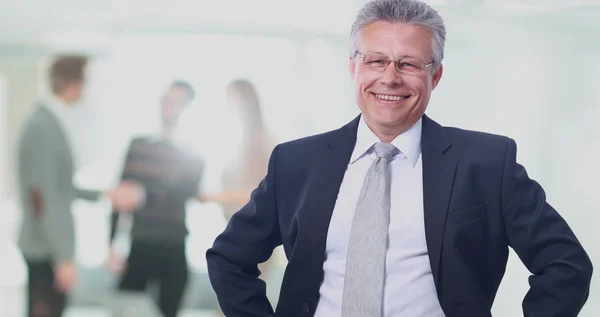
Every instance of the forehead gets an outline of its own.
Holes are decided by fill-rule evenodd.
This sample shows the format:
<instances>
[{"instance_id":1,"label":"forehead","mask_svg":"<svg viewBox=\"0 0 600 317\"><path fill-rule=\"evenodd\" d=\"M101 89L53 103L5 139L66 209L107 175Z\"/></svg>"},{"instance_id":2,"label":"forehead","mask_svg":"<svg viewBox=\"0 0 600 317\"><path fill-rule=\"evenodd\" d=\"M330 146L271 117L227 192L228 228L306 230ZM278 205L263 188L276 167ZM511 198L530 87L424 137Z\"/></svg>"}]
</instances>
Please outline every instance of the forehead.
<instances>
[{"instance_id":1,"label":"forehead","mask_svg":"<svg viewBox=\"0 0 600 317\"><path fill-rule=\"evenodd\" d=\"M363 52L378 52L399 58L408 56L426 59L432 53L432 33L427 27L419 25L403 23L393 23L382 21L378 21L364 27L357 37L358 49Z\"/></svg>"}]
</instances>

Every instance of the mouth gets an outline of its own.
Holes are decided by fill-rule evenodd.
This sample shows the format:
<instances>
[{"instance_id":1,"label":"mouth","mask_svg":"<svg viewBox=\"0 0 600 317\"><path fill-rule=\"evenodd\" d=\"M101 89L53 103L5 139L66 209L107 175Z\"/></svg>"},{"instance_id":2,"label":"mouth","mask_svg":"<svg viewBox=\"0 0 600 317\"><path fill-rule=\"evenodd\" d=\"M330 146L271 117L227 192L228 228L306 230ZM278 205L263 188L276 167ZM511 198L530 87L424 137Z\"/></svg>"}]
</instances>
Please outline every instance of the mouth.
<instances>
[{"instance_id":1,"label":"mouth","mask_svg":"<svg viewBox=\"0 0 600 317\"><path fill-rule=\"evenodd\" d=\"M393 102L401 101L409 98L412 95L396 95L384 94L372 93L373 96L377 99L382 101Z\"/></svg>"}]
</instances>

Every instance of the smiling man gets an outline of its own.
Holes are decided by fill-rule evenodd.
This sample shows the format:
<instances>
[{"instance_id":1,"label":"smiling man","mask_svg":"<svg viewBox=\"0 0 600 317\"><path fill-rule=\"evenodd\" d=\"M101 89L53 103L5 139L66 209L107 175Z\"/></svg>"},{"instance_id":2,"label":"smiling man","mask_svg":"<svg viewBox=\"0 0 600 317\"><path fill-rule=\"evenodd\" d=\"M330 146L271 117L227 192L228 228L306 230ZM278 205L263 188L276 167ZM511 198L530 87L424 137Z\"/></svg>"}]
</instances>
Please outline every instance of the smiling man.
<instances>
[{"instance_id":1,"label":"smiling man","mask_svg":"<svg viewBox=\"0 0 600 317\"><path fill-rule=\"evenodd\" d=\"M365 4L352 27L349 68L361 114L339 130L281 144L272 153L267 174L244 207L233 216L227 227L207 253L209 276L223 310L228 317L256 316L377 317L490 317L492 304L505 271L510 246L514 249L531 273L530 288L523 302L524 316L577 316L588 297L592 270L590 259L566 222L546 201L544 191L516 161L516 143L508 137L442 126L425 115L430 96L442 77L445 25L439 14L425 3L413 0L376 0ZM265 283L259 279L257 264L267 260L275 247L283 244L288 261L276 310L271 307L265 295Z\"/></svg>"}]
</instances>

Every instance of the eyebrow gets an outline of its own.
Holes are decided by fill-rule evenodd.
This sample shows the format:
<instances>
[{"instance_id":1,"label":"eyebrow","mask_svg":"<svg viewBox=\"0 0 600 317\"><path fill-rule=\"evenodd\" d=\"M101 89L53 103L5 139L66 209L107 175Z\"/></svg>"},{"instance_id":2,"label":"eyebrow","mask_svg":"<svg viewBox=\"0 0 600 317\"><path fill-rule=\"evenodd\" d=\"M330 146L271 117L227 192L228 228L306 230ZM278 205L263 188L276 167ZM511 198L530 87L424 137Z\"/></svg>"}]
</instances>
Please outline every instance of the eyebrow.
<instances>
[{"instance_id":1,"label":"eyebrow","mask_svg":"<svg viewBox=\"0 0 600 317\"><path fill-rule=\"evenodd\" d=\"M411 55L409 55L403 54L405 55L401 55L398 59L403 59L408 58L417 60L422 62L423 61L419 58L415 57ZM387 54L381 52L375 51L368 51L365 53L378 54L388 56Z\"/></svg>"}]
</instances>

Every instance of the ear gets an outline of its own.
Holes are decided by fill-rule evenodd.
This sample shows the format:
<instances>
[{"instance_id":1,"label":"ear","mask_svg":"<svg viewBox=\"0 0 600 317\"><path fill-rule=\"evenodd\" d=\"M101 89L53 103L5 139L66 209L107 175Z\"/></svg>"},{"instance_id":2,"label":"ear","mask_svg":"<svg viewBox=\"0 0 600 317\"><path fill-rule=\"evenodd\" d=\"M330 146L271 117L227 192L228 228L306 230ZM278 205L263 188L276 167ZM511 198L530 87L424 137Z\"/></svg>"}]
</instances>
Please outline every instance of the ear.
<instances>
[{"instance_id":1,"label":"ear","mask_svg":"<svg viewBox=\"0 0 600 317\"><path fill-rule=\"evenodd\" d=\"M356 73L355 67L356 69L355 61L353 57L350 57L349 60L349 70L351 77L352 80L356 79L355 78L355 71Z\"/></svg>"},{"instance_id":2,"label":"ear","mask_svg":"<svg viewBox=\"0 0 600 317\"><path fill-rule=\"evenodd\" d=\"M436 88L441 79L443 72L443 66L441 63L436 72L432 77L432 90Z\"/></svg>"}]
</instances>

